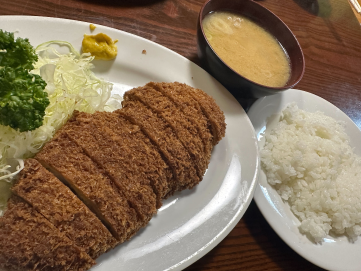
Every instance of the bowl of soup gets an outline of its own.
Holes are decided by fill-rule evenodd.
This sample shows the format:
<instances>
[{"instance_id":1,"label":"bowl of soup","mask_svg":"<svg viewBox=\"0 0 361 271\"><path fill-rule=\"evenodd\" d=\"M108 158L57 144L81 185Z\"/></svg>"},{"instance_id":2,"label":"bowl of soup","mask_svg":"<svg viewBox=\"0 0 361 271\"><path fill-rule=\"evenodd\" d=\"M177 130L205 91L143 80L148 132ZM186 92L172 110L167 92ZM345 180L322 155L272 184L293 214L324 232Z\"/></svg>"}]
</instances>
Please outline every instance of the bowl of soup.
<instances>
[{"instance_id":1,"label":"bowl of soup","mask_svg":"<svg viewBox=\"0 0 361 271\"><path fill-rule=\"evenodd\" d=\"M204 68L211 74L237 98L257 98L278 93L294 87L301 79L304 73L305 63L302 50L295 36L282 20L260 4L250 0L208 0L202 7L199 14L197 32L197 45L198 55Z\"/></svg>"}]
</instances>

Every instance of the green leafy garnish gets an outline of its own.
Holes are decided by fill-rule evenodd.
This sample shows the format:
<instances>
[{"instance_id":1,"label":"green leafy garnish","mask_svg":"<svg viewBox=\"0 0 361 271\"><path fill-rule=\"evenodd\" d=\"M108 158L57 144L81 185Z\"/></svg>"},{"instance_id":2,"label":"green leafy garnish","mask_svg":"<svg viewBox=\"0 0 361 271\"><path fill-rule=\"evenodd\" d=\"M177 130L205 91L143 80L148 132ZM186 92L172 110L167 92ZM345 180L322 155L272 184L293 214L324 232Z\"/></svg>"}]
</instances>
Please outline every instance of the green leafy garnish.
<instances>
[{"instance_id":1,"label":"green leafy garnish","mask_svg":"<svg viewBox=\"0 0 361 271\"><path fill-rule=\"evenodd\" d=\"M44 91L46 84L44 80L38 75L29 72L34 69L34 65L38 58L37 54L27 39L18 38L15 40L13 33L0 30L0 124L10 127L21 132L34 130L42 125L46 107L49 105L48 94Z\"/></svg>"}]
</instances>

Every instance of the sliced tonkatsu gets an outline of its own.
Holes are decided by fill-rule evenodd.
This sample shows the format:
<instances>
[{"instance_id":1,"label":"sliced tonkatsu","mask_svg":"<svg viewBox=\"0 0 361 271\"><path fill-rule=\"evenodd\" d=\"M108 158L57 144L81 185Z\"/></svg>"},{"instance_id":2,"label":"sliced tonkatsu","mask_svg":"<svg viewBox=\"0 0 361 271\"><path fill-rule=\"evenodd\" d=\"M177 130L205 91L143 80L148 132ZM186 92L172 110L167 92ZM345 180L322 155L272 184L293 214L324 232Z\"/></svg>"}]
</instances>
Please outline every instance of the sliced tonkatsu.
<instances>
[{"instance_id":1,"label":"sliced tonkatsu","mask_svg":"<svg viewBox=\"0 0 361 271\"><path fill-rule=\"evenodd\" d=\"M181 84L176 82L174 85L182 86L183 92L191 95L199 104L203 112L206 116L210 122L212 130L213 140L213 145L216 145L225 135L226 126L225 117L223 111L219 107L215 101L213 97L210 96L202 90L191 87L185 84Z\"/></svg>"},{"instance_id":2,"label":"sliced tonkatsu","mask_svg":"<svg viewBox=\"0 0 361 271\"><path fill-rule=\"evenodd\" d=\"M80 271L89 270L95 263L86 252L77 246L46 219L27 203L16 196L12 196L9 200L8 204L8 208L5 213L0 219L0 268L10 271L58 271L69 270Z\"/></svg>"},{"instance_id":3,"label":"sliced tonkatsu","mask_svg":"<svg viewBox=\"0 0 361 271\"><path fill-rule=\"evenodd\" d=\"M127 101L134 100L139 100L167 122L172 128L179 140L188 151L196 167L199 177L202 178L208 166L207 155L205 154L202 141L195 126L187 118L177 106L168 98L158 91L147 85L148 86L136 88L126 92L124 96L123 105L126 106Z\"/></svg>"},{"instance_id":4,"label":"sliced tonkatsu","mask_svg":"<svg viewBox=\"0 0 361 271\"><path fill-rule=\"evenodd\" d=\"M200 180L193 162L189 154L180 141L179 141L170 125L162 118L153 113L152 110L147 107L139 101L128 101L123 104L123 108L114 112L123 116L135 124L140 126L143 132L151 139L152 143L156 145L168 164L172 169L173 173L177 180L177 185L174 189L174 191L179 191L188 188L190 188L197 184Z\"/></svg>"},{"instance_id":5,"label":"sliced tonkatsu","mask_svg":"<svg viewBox=\"0 0 361 271\"><path fill-rule=\"evenodd\" d=\"M133 162L138 168L139 173L145 178L149 180L154 192L157 197L157 208L160 208L162 203L162 199L166 198L169 194L175 182L171 170L167 164L165 163L157 149L150 141L148 137L142 132L139 126L133 124L118 114L105 112L95 112L92 116L97 125L104 125L110 128L106 130L116 143L120 137L123 143L127 145L134 157Z\"/></svg>"},{"instance_id":6,"label":"sliced tonkatsu","mask_svg":"<svg viewBox=\"0 0 361 271\"><path fill-rule=\"evenodd\" d=\"M48 142L36 156L35 158L71 188L84 203L96 214L117 240L121 243L130 238L140 227L135 210L129 206L128 202L122 192L118 189L104 172L97 164L84 153L82 148L80 147L68 137L66 133L59 132L52 141Z\"/></svg>"},{"instance_id":7,"label":"sliced tonkatsu","mask_svg":"<svg viewBox=\"0 0 361 271\"><path fill-rule=\"evenodd\" d=\"M94 259L108 250L130 238L142 227L146 226L161 205L163 200L175 192L194 187L201 181L209 163L213 147L225 134L226 124L224 114L212 98L202 91L180 83L158 83L150 82L144 87L136 88L125 93L122 109L111 112L81 113L76 111L68 121L33 159L26 160L24 168L12 189L14 194L9 201L8 208L0 221L0 269L13 270L86 270L95 264Z\"/></svg>"},{"instance_id":8,"label":"sliced tonkatsu","mask_svg":"<svg viewBox=\"0 0 361 271\"><path fill-rule=\"evenodd\" d=\"M115 246L116 241L111 234L95 215L88 209L80 199L75 196L73 192L51 173L44 168L36 159L27 159L23 170L21 171L19 179L12 188L12 191L27 202L37 211L78 246L80 247L94 259Z\"/></svg>"},{"instance_id":9,"label":"sliced tonkatsu","mask_svg":"<svg viewBox=\"0 0 361 271\"><path fill-rule=\"evenodd\" d=\"M207 118L204 114L198 102L190 95L183 91L184 85L175 83L159 83L151 82L146 85L160 92L171 100L183 113L188 119L188 120L194 124L198 131L199 136L201 137L204 145L204 151L207 161L209 161L213 147L213 137L211 131L211 125Z\"/></svg>"},{"instance_id":10,"label":"sliced tonkatsu","mask_svg":"<svg viewBox=\"0 0 361 271\"><path fill-rule=\"evenodd\" d=\"M143 177L138 167L134 162L137 158L129 148L125 142L119 137L115 140L110 134L110 128L104 125L99 126L93 119L91 114L76 112L73 116L63 127L61 131L66 133L72 141L82 148L87 155L100 166L123 193L132 208L136 210L138 217L140 226L145 226L151 218L157 212L156 205L156 196L154 193L149 180Z\"/></svg>"}]
</instances>

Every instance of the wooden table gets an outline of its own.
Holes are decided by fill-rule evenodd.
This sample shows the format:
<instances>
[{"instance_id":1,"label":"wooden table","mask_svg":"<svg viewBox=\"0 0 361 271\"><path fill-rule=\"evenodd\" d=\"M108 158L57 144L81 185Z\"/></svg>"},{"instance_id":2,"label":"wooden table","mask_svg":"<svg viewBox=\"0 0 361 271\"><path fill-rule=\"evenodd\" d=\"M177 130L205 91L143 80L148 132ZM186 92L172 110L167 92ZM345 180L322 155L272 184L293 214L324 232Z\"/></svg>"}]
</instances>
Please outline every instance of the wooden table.
<instances>
[{"instance_id":1,"label":"wooden table","mask_svg":"<svg viewBox=\"0 0 361 271\"><path fill-rule=\"evenodd\" d=\"M291 29L297 37L304 51L306 63L306 70L302 81L298 84L297 88L316 94L331 102L342 110L361 128L361 28L349 5L346 0L265 0L260 2L280 17ZM199 62L196 52L196 23L199 10L205 0L117 0L39 0L35 1L23 0L0 0L0 15L36 15L80 20L108 26L129 32L151 40L169 48L198 64ZM321 270L292 251L276 234L264 219L253 201L247 212L230 234L215 248L200 260L186 269L188 270Z\"/></svg>"}]
</instances>

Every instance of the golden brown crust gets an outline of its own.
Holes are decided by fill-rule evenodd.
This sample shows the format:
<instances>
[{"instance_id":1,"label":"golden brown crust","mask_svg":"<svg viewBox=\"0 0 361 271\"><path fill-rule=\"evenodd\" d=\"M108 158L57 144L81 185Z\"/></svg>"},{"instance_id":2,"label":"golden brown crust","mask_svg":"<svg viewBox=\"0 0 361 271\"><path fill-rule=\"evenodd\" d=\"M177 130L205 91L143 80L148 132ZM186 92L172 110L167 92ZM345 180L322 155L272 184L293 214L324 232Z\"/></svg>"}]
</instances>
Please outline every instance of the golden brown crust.
<instances>
[{"instance_id":1,"label":"golden brown crust","mask_svg":"<svg viewBox=\"0 0 361 271\"><path fill-rule=\"evenodd\" d=\"M127 200L124 196L102 170L83 152L82 148L75 143L64 133L59 132L53 140L47 143L35 158L38 160L47 168L73 189L78 196L100 219L110 230L115 238L121 243L130 238L137 231L137 215L134 209L130 207Z\"/></svg>"},{"instance_id":2,"label":"golden brown crust","mask_svg":"<svg viewBox=\"0 0 361 271\"><path fill-rule=\"evenodd\" d=\"M209 120L211 125L211 129L213 137L213 145L215 146L225 135L226 126L224 113L219 107L213 98L203 91L199 89L193 88L185 84L180 83L176 82L174 84L182 87L184 92L190 94L199 104L203 112Z\"/></svg>"},{"instance_id":3,"label":"golden brown crust","mask_svg":"<svg viewBox=\"0 0 361 271\"><path fill-rule=\"evenodd\" d=\"M159 116L163 118L172 128L179 140L187 150L191 157L197 170L199 178L202 179L205 172L208 166L207 156L204 152L203 148L203 144L196 128L176 106L171 100L158 91L154 89L149 85L133 89L125 93L123 103L124 105L130 100L139 100Z\"/></svg>"},{"instance_id":4,"label":"golden brown crust","mask_svg":"<svg viewBox=\"0 0 361 271\"><path fill-rule=\"evenodd\" d=\"M85 206L83 202L76 197L73 192L58 179L44 168L36 159L27 159L23 170L21 171L19 180L13 186L12 191L30 204L36 210L40 213L51 223L77 245L82 248L94 259L107 251L111 248L115 246L116 242L110 233L94 214Z\"/></svg>"},{"instance_id":5,"label":"golden brown crust","mask_svg":"<svg viewBox=\"0 0 361 271\"><path fill-rule=\"evenodd\" d=\"M78 196L92 209L117 238L120 243L129 238L148 222L160 206L162 200L176 191L194 187L201 179L208 165L212 149L225 134L226 125L224 115L213 99L202 91L180 83L151 83L145 86L129 92L125 95L124 108L112 113L99 113L91 114L75 112L73 116L36 157L44 165L50 169L75 191ZM13 195L4 217L0 218L0 268L11 270L86 270L95 263L85 251L59 231L52 223L71 237L95 258L117 243L108 231L108 239L98 236L100 228L106 229L96 217L66 186L44 169L39 168L38 164L30 159L27 163L20 180L14 188L15 192L22 196L36 207L44 215L40 214L23 200Z\"/></svg>"},{"instance_id":6,"label":"golden brown crust","mask_svg":"<svg viewBox=\"0 0 361 271\"><path fill-rule=\"evenodd\" d=\"M80 271L87 270L96 263L83 250L78 247L41 215L25 202L16 196L12 196L9 201L8 209L0 220L0 268L7 270L27 271L42 270L40 271L69 270Z\"/></svg>"},{"instance_id":7,"label":"golden brown crust","mask_svg":"<svg viewBox=\"0 0 361 271\"><path fill-rule=\"evenodd\" d=\"M162 93L162 94L166 96L180 109L190 122L194 124L202 141L203 141L205 158L209 162L210 158L213 147L213 137L211 133L211 126L207 118L204 114L198 102L189 94L182 89L186 86L182 84L172 83L159 83L151 82L147 84L147 85Z\"/></svg>"},{"instance_id":8,"label":"golden brown crust","mask_svg":"<svg viewBox=\"0 0 361 271\"><path fill-rule=\"evenodd\" d=\"M122 109L114 112L123 116L135 124L140 126L142 130L159 149L165 159L172 169L175 176L178 182L177 186L173 188L173 191L178 191L192 187L200 181L192 160L189 154L182 144L175 135L173 129L163 119L159 117L139 101L127 101Z\"/></svg>"},{"instance_id":9,"label":"golden brown crust","mask_svg":"<svg viewBox=\"0 0 361 271\"><path fill-rule=\"evenodd\" d=\"M135 154L137 159L133 160L143 178L148 179L157 197L157 208L161 208L162 200L170 191L170 187L174 182L171 170L161 157L156 147L152 144L147 136L140 130L139 126L133 124L118 114L105 112L97 112L91 116L99 123L97 125L103 124L111 129L106 130L113 138L116 142L120 137L129 148L132 153Z\"/></svg>"},{"instance_id":10,"label":"golden brown crust","mask_svg":"<svg viewBox=\"0 0 361 271\"><path fill-rule=\"evenodd\" d=\"M135 209L138 215L139 227L144 227L156 212L156 197L148 179L143 178L137 166L133 163L137 158L136 154L133 154L121 137L115 141L109 134L109 128L105 126L97 126L91 114L84 113L82 112L74 115L61 130L67 134L71 140L81 147L88 156L100 166L124 194L128 201L131 207Z\"/></svg>"}]
</instances>

